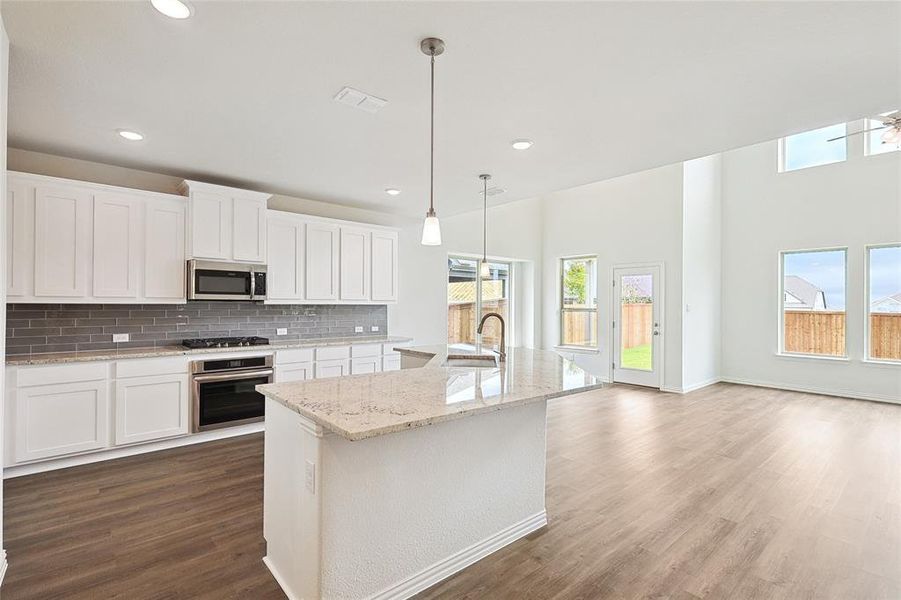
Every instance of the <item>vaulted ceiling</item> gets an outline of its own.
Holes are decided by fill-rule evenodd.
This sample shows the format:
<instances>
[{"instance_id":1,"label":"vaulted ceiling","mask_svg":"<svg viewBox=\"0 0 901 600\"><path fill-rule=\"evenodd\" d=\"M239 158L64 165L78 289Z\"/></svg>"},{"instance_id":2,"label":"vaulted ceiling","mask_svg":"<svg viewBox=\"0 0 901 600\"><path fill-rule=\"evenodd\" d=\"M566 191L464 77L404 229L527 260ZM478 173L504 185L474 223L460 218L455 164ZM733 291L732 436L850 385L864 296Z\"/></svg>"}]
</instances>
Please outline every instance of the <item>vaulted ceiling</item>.
<instances>
[{"instance_id":1,"label":"vaulted ceiling","mask_svg":"<svg viewBox=\"0 0 901 600\"><path fill-rule=\"evenodd\" d=\"M384 2L195 2L195 16L180 22L158 14L148 2L3 2L1 11L12 43L9 136L11 146L290 195L413 215L426 211L428 187L428 58L419 52L419 39L432 35L445 39L448 51L437 59L436 205L441 215L457 213L480 206L478 173L492 173L494 185L507 189L494 203L515 200L744 145L901 106L901 4L892 2ZM332 101L343 86L353 86L389 101L374 115ZM129 143L116 136L116 128L132 128L147 135L143 142ZM509 145L514 138L534 139L534 148L518 152ZM389 186L403 190L397 197L383 193Z\"/></svg>"}]
</instances>

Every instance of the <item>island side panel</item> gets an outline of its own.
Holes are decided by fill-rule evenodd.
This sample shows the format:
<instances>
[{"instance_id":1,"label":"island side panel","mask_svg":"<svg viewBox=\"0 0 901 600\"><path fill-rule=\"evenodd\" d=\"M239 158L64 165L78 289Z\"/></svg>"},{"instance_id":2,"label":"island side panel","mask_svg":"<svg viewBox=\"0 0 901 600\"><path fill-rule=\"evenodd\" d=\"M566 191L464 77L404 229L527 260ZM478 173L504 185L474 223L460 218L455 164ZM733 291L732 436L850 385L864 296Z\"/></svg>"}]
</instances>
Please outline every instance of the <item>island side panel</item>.
<instances>
[{"instance_id":1,"label":"island side panel","mask_svg":"<svg viewBox=\"0 0 901 600\"><path fill-rule=\"evenodd\" d=\"M319 470L322 429L276 401L266 398L266 428L264 450L264 534L267 544L267 553L264 561L290 600L320 599L320 475ZM312 491L306 476L307 463L314 465Z\"/></svg>"},{"instance_id":2,"label":"island side panel","mask_svg":"<svg viewBox=\"0 0 901 600\"><path fill-rule=\"evenodd\" d=\"M508 543L546 524L545 501L546 432L546 400L534 403L353 442L333 434L322 438L322 597L327 598L404 598L466 566L490 548Z\"/></svg>"}]
</instances>

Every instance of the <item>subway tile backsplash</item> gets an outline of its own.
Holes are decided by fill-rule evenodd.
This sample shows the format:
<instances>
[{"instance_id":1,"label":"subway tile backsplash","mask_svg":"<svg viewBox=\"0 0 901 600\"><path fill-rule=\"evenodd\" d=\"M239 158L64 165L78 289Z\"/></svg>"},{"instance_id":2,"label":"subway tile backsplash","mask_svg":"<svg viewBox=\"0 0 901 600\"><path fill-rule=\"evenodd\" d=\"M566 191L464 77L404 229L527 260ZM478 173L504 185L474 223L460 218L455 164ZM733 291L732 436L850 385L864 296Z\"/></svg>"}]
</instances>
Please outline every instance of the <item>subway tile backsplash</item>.
<instances>
[{"instance_id":1,"label":"subway tile backsplash","mask_svg":"<svg viewBox=\"0 0 901 600\"><path fill-rule=\"evenodd\" d=\"M259 335L277 341L287 341L315 338L369 336L387 333L387 307L382 305L266 305L250 302L215 302L193 301L186 304L161 305L33 304L8 304L6 340L8 355L54 352L64 352L161 346L177 346L185 338ZM112 336L116 333L129 333L130 342L113 343ZM287 328L288 335L276 336L276 328ZM354 333L355 325L364 327L363 333ZM379 326L378 334L371 332L371 326Z\"/></svg>"}]
</instances>

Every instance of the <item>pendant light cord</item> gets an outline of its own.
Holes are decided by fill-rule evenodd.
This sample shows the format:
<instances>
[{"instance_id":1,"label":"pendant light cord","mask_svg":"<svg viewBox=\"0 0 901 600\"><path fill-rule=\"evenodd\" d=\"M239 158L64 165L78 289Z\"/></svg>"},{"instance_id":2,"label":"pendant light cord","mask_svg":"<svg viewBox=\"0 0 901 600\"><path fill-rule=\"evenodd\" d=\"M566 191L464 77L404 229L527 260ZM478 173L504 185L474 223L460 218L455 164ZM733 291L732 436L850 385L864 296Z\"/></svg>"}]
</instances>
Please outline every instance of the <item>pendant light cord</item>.
<instances>
[{"instance_id":1,"label":"pendant light cord","mask_svg":"<svg viewBox=\"0 0 901 600\"><path fill-rule=\"evenodd\" d=\"M483 177L483 262L487 262L487 177Z\"/></svg>"},{"instance_id":2,"label":"pendant light cord","mask_svg":"<svg viewBox=\"0 0 901 600\"><path fill-rule=\"evenodd\" d=\"M429 214L434 215L434 115L435 111L434 74L435 61L434 48L433 46L431 56L431 94L430 125L430 209Z\"/></svg>"}]
</instances>

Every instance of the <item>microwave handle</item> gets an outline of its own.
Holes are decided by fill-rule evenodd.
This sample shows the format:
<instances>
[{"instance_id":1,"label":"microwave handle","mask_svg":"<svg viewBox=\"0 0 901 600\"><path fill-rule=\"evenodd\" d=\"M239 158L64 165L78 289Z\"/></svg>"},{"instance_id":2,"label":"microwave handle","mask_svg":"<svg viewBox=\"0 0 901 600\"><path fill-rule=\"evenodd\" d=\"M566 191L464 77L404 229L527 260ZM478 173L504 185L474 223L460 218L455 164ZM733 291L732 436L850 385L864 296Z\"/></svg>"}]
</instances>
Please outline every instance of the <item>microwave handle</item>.
<instances>
[{"instance_id":1,"label":"microwave handle","mask_svg":"<svg viewBox=\"0 0 901 600\"><path fill-rule=\"evenodd\" d=\"M250 272L250 300L253 301L255 296L256 280L255 273L252 269Z\"/></svg>"}]
</instances>

